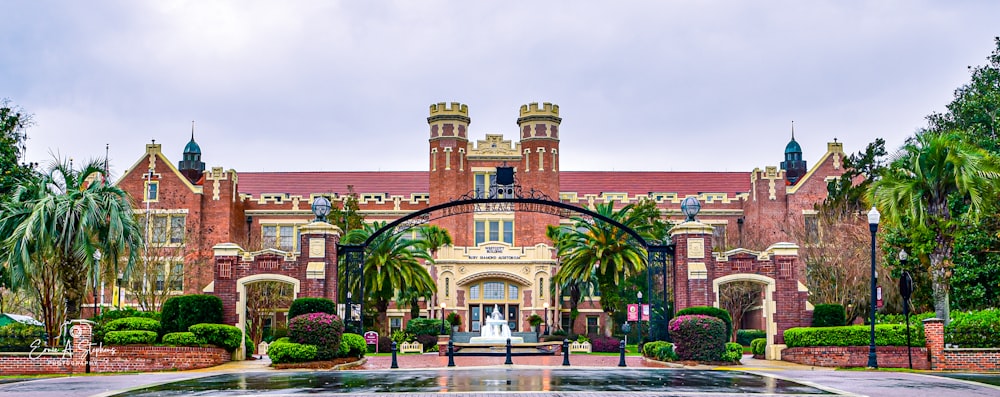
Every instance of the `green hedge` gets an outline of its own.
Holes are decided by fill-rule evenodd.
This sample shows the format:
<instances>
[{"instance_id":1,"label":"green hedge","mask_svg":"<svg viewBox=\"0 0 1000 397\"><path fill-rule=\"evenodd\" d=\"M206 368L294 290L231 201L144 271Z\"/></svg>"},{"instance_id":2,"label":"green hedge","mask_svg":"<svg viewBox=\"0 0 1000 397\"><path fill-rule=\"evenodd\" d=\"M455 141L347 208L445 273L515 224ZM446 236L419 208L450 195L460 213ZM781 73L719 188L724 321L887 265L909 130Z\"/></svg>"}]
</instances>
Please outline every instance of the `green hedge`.
<instances>
[{"instance_id":1,"label":"green hedge","mask_svg":"<svg viewBox=\"0 0 1000 397\"><path fill-rule=\"evenodd\" d=\"M818 304L814 307L811 327L818 327L845 326L846 324L846 313L844 307L839 304Z\"/></svg>"},{"instance_id":2,"label":"green hedge","mask_svg":"<svg viewBox=\"0 0 1000 397\"><path fill-rule=\"evenodd\" d=\"M177 346L200 346L208 343L206 341L198 337L193 332L178 332L166 334L162 338L162 343L166 345Z\"/></svg>"},{"instance_id":3,"label":"green hedge","mask_svg":"<svg viewBox=\"0 0 1000 397\"><path fill-rule=\"evenodd\" d=\"M792 328L785 331L784 336L785 343L789 347L836 346L867 346L870 342L870 325L855 325L853 326L810 328ZM906 346L906 327L902 324L879 324L875 326L876 345L883 346ZM926 345L922 330L911 326L911 346L919 347Z\"/></svg>"},{"instance_id":4,"label":"green hedge","mask_svg":"<svg viewBox=\"0 0 1000 397\"><path fill-rule=\"evenodd\" d=\"M110 331L105 334L104 339L104 343L107 345L121 345L144 344L154 344L159 334L152 331Z\"/></svg>"},{"instance_id":5,"label":"green hedge","mask_svg":"<svg viewBox=\"0 0 1000 397\"><path fill-rule=\"evenodd\" d=\"M337 309L336 305L332 300L325 298L302 297L294 300L291 305L287 316L288 320L304 314L315 313L337 314Z\"/></svg>"},{"instance_id":6,"label":"green hedge","mask_svg":"<svg viewBox=\"0 0 1000 397\"><path fill-rule=\"evenodd\" d=\"M189 326L190 332L207 343L223 348L229 352L235 351L240 345L241 339L243 335L242 331L237 327L223 324L212 324L205 323Z\"/></svg>"},{"instance_id":7,"label":"green hedge","mask_svg":"<svg viewBox=\"0 0 1000 397\"><path fill-rule=\"evenodd\" d=\"M764 330L750 329L741 329L737 331L736 342L744 346L749 346L752 341L759 338L766 338L766 333Z\"/></svg>"},{"instance_id":8,"label":"green hedge","mask_svg":"<svg viewBox=\"0 0 1000 397\"><path fill-rule=\"evenodd\" d=\"M743 345L738 343L730 342L725 343L725 351L721 357L721 361L726 362L739 362L742 357L743 353Z\"/></svg>"},{"instance_id":9,"label":"green hedge","mask_svg":"<svg viewBox=\"0 0 1000 397\"><path fill-rule=\"evenodd\" d=\"M16 322L0 327L0 351L8 352L19 351L31 351L31 345L36 339L44 342L46 339L46 334L43 327L39 326L24 324Z\"/></svg>"},{"instance_id":10,"label":"green hedge","mask_svg":"<svg viewBox=\"0 0 1000 397\"><path fill-rule=\"evenodd\" d=\"M213 295L183 295L169 298L163 305L161 319L162 326L160 330L161 334L189 331L191 326L198 324L220 324L223 320L223 308L221 299Z\"/></svg>"},{"instance_id":11,"label":"green hedge","mask_svg":"<svg viewBox=\"0 0 1000 397\"><path fill-rule=\"evenodd\" d=\"M732 337L732 329L733 329L731 316L726 310L719 308L707 306L696 306L683 309L677 312L675 318L684 315L705 315L714 317L722 320L725 324L726 329L725 332L725 341L730 341ZM675 338L674 342L677 342Z\"/></svg>"},{"instance_id":12,"label":"green hedge","mask_svg":"<svg viewBox=\"0 0 1000 397\"><path fill-rule=\"evenodd\" d=\"M759 355L763 356L765 353L767 342L766 338L760 338L754 339L751 343L751 350L754 355Z\"/></svg>"},{"instance_id":13,"label":"green hedge","mask_svg":"<svg viewBox=\"0 0 1000 397\"><path fill-rule=\"evenodd\" d=\"M159 332L161 328L161 323L155 319L140 317L128 317L111 321L105 324L103 328L105 332L120 331L148 331Z\"/></svg>"},{"instance_id":14,"label":"green hedge","mask_svg":"<svg viewBox=\"0 0 1000 397\"><path fill-rule=\"evenodd\" d=\"M272 362L277 364L303 362L315 360L317 352L317 347L313 345L301 344L290 342L287 337L278 339L269 345L268 350L268 354Z\"/></svg>"},{"instance_id":15,"label":"green hedge","mask_svg":"<svg viewBox=\"0 0 1000 397\"><path fill-rule=\"evenodd\" d=\"M364 357L364 355L367 350L367 345L363 336L351 333L344 333L342 336L342 340L338 352L338 357Z\"/></svg>"},{"instance_id":16,"label":"green hedge","mask_svg":"<svg viewBox=\"0 0 1000 397\"><path fill-rule=\"evenodd\" d=\"M406 332L415 335L413 336L428 335L438 336L442 329L442 319L415 318L408 321L406 327ZM449 329L445 323L445 333Z\"/></svg>"},{"instance_id":17,"label":"green hedge","mask_svg":"<svg viewBox=\"0 0 1000 397\"><path fill-rule=\"evenodd\" d=\"M668 342L664 342L664 345L659 346L654 353L657 360L662 361L675 361L679 359L675 351L672 343Z\"/></svg>"},{"instance_id":18,"label":"green hedge","mask_svg":"<svg viewBox=\"0 0 1000 397\"><path fill-rule=\"evenodd\" d=\"M953 316L951 321L945 328L945 342L963 348L993 348L1000 347L1000 309L987 309L989 310L976 311Z\"/></svg>"}]
</instances>

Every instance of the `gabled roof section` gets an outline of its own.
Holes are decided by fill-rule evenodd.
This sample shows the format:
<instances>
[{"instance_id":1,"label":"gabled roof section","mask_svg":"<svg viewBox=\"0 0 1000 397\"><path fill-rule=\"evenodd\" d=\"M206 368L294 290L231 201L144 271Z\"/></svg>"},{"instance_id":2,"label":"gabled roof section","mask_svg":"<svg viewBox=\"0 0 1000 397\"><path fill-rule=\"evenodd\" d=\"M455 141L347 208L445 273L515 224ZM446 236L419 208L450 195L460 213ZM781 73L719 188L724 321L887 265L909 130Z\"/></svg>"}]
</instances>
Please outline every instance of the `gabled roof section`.
<instances>
[{"instance_id":1,"label":"gabled roof section","mask_svg":"<svg viewBox=\"0 0 1000 397\"><path fill-rule=\"evenodd\" d=\"M348 194L348 185L353 186L355 193L388 193L392 195L409 195L413 193L429 193L429 172L425 171L366 171L362 172L248 172L240 173L239 193L254 196L269 193L285 193L306 197L314 193L338 193L342 195Z\"/></svg>"},{"instance_id":2,"label":"gabled roof section","mask_svg":"<svg viewBox=\"0 0 1000 397\"><path fill-rule=\"evenodd\" d=\"M605 192L628 193L632 195L644 195L650 192L668 192L680 195L696 195L700 193L721 193L734 194L750 192L750 172L644 172L622 171L561 171L560 176L560 192L573 192L581 194L598 194Z\"/></svg>"},{"instance_id":3,"label":"gabled roof section","mask_svg":"<svg viewBox=\"0 0 1000 397\"><path fill-rule=\"evenodd\" d=\"M843 144L835 141L833 142L829 142L827 151L813 166L810 170L797 181L795 185L789 187L786 194L795 194L800 187L806 184L806 183L817 171L821 167L833 156L834 165L835 169L843 169L843 162L846 154L843 151Z\"/></svg>"},{"instance_id":4,"label":"gabled roof section","mask_svg":"<svg viewBox=\"0 0 1000 397\"><path fill-rule=\"evenodd\" d=\"M125 171L116 184L123 180L130 174L135 171L148 172L151 168L155 172L163 173L155 168L158 165L166 168L180 179L193 193L201 194L203 191L202 186L193 185L162 153L160 144L151 143L146 145L146 152L138 161Z\"/></svg>"}]
</instances>

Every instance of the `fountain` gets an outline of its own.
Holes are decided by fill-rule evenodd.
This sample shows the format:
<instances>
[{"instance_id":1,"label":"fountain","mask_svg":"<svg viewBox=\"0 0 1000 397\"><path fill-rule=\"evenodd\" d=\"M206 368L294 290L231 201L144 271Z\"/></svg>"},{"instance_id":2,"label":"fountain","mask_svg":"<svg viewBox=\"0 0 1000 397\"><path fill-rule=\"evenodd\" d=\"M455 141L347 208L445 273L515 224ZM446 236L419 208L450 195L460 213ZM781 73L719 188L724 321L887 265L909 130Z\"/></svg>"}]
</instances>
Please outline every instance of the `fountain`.
<instances>
[{"instance_id":1,"label":"fountain","mask_svg":"<svg viewBox=\"0 0 1000 397\"><path fill-rule=\"evenodd\" d=\"M510 328L507 322L503 317L497 305L495 305L491 315L485 320L485 324L481 327L480 336L476 337L471 337L469 343L472 344L506 344L507 340L510 339L511 344L519 344L524 343L523 337L512 337Z\"/></svg>"}]
</instances>

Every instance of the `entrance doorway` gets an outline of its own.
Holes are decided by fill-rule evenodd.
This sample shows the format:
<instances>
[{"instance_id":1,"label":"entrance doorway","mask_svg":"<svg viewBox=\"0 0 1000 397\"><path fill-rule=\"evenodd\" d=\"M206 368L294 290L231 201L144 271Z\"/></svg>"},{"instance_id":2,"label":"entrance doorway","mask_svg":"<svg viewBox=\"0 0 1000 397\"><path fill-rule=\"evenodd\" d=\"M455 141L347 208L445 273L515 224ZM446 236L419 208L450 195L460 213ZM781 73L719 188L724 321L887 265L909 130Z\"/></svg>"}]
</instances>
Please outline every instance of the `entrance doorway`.
<instances>
[{"instance_id":1,"label":"entrance doorway","mask_svg":"<svg viewBox=\"0 0 1000 397\"><path fill-rule=\"evenodd\" d=\"M519 324L520 314L519 305L521 285L502 280L490 280L468 285L470 299L468 304L469 316L469 330L479 333L486 320L492 315L495 307L500 311L512 332L520 331Z\"/></svg>"}]
</instances>

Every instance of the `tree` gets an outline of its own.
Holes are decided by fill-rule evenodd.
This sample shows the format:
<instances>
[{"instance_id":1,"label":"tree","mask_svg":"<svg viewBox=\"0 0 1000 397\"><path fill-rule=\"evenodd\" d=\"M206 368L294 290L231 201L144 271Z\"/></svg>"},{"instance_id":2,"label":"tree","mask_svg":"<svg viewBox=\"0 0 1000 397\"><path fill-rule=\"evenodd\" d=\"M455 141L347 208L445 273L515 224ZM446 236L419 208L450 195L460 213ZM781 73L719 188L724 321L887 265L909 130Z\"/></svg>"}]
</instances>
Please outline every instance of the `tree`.
<instances>
[{"instance_id":1,"label":"tree","mask_svg":"<svg viewBox=\"0 0 1000 397\"><path fill-rule=\"evenodd\" d=\"M109 263L116 266L120 258L126 258L128 268L134 263L142 243L142 234L133 214L133 206L127 193L107 183L103 161L92 161L75 170L70 163L57 161L52 164L42 179L44 188L33 197L24 197L25 201L16 204L21 210L4 215L2 228L10 232L3 241L4 262L18 271L12 272L15 284L25 277L25 270L51 266L63 288L67 315L71 318L79 318L81 305L87 288L89 271L95 264L94 252L99 249Z\"/></svg>"},{"instance_id":2,"label":"tree","mask_svg":"<svg viewBox=\"0 0 1000 397\"><path fill-rule=\"evenodd\" d=\"M400 234L387 232L378 236L367 247L363 269L363 276L365 284L365 300L373 301L378 314L377 326L384 335L388 331L387 314L389 303L398 297L400 291L436 292L436 286L428 271L419 260L432 261L422 241L406 239ZM385 222L377 222L349 231L344 240L349 244L361 244L387 223ZM360 281L352 279L347 286L354 290L360 290L357 285Z\"/></svg>"},{"instance_id":3,"label":"tree","mask_svg":"<svg viewBox=\"0 0 1000 397\"><path fill-rule=\"evenodd\" d=\"M1000 154L1000 37L994 37L996 47L989 57L986 65L970 67L971 75L970 82L956 89L954 100L946 106L947 113L935 113L928 117L930 132L959 131L971 143L995 154Z\"/></svg>"},{"instance_id":4,"label":"tree","mask_svg":"<svg viewBox=\"0 0 1000 397\"><path fill-rule=\"evenodd\" d=\"M986 201L994 198L1000 183L1000 165L995 158L982 149L968 144L957 133L925 131L904 145L898 157L872 186L869 193L877 207L881 209L887 221L908 229L928 232L932 238L928 253L935 311L937 316L949 323L949 281L952 275L954 242L959 225L952 203L967 204L970 218L977 218L986 206Z\"/></svg>"},{"instance_id":5,"label":"tree","mask_svg":"<svg viewBox=\"0 0 1000 397\"><path fill-rule=\"evenodd\" d=\"M418 228L419 237L418 240L421 244L429 253L431 258L436 258L436 254L440 248L451 245L452 243L452 238L447 230L435 225L423 225ZM407 302L410 309L411 318L418 318L420 309L419 304L419 299L422 298L429 304L432 293L428 290L409 290L407 291L401 291L401 297L400 302Z\"/></svg>"},{"instance_id":6,"label":"tree","mask_svg":"<svg viewBox=\"0 0 1000 397\"><path fill-rule=\"evenodd\" d=\"M31 116L18 107L11 104L9 100L3 98L0 102L0 201L12 193L15 188L24 180L33 176L33 166L20 162L25 150L25 142L27 138L26 128L31 125Z\"/></svg>"},{"instance_id":7,"label":"tree","mask_svg":"<svg viewBox=\"0 0 1000 397\"><path fill-rule=\"evenodd\" d=\"M247 284L246 289L247 302L246 304L249 334L254 347L263 341L265 320L272 317L277 311L288 308L293 300L293 286L288 283L276 281L263 281Z\"/></svg>"},{"instance_id":8,"label":"tree","mask_svg":"<svg viewBox=\"0 0 1000 397\"><path fill-rule=\"evenodd\" d=\"M760 306L762 299L762 284L748 281L737 281L720 286L720 307L725 310L730 314L732 320L731 341L736 341L736 337L737 331L741 326L744 315L751 310Z\"/></svg>"}]
</instances>

